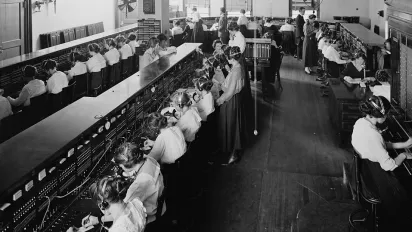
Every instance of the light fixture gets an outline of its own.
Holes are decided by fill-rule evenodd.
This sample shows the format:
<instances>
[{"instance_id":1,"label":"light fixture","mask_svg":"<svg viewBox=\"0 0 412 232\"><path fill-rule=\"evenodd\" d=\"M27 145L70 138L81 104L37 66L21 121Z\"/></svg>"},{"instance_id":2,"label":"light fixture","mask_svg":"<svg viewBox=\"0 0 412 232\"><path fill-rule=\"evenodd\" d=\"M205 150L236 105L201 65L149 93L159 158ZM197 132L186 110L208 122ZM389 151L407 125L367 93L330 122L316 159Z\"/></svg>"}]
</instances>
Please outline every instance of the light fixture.
<instances>
[{"instance_id":1,"label":"light fixture","mask_svg":"<svg viewBox=\"0 0 412 232\"><path fill-rule=\"evenodd\" d=\"M42 11L41 10L41 5L45 4L44 3L44 1L36 1L32 4L33 6L33 13L38 12Z\"/></svg>"}]
</instances>

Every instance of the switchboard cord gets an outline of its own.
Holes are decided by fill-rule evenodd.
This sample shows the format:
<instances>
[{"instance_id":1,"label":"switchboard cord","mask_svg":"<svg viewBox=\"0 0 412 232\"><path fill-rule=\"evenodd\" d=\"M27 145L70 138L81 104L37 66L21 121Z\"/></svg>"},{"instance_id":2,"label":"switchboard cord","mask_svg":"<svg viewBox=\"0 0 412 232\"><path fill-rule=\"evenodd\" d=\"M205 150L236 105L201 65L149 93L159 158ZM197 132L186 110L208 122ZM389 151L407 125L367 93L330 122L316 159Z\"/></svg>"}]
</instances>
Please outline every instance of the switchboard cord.
<instances>
[{"instance_id":1,"label":"switchboard cord","mask_svg":"<svg viewBox=\"0 0 412 232\"><path fill-rule=\"evenodd\" d=\"M50 197L46 196L43 197L46 198L47 198L48 202L48 203L45 214L44 215L42 221L40 225L41 229L43 227L45 218L46 218L47 212L49 211L50 203Z\"/></svg>"},{"instance_id":2,"label":"switchboard cord","mask_svg":"<svg viewBox=\"0 0 412 232\"><path fill-rule=\"evenodd\" d=\"M90 176L108 151L109 151L113 143L111 139L107 139L109 140L109 145L90 172L88 174L83 182L78 186L66 194L62 196L57 196L54 198L61 199L67 197L75 191L82 187L85 183L89 181L90 177L89 179ZM45 219L50 207L51 201L49 196L43 196L48 199L48 204L45 212L41 223L40 226L42 228L44 224Z\"/></svg>"}]
</instances>

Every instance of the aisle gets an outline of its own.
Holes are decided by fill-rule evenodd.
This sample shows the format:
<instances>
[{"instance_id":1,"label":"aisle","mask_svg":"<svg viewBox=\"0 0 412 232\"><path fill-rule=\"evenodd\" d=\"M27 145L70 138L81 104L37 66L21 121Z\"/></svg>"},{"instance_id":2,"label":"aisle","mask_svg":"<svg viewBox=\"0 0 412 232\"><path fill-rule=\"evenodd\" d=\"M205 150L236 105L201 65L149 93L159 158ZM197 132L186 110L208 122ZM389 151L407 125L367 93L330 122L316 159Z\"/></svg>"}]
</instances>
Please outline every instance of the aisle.
<instances>
[{"instance_id":1,"label":"aisle","mask_svg":"<svg viewBox=\"0 0 412 232\"><path fill-rule=\"evenodd\" d=\"M327 116L327 98L320 97L318 82L314 82L315 77L306 75L303 71L302 65L290 56L285 56L281 71L282 82L284 89L274 105L270 105L262 100L260 91L257 92L258 98L257 104L258 128L259 133L251 147L246 150L242 160L237 165L226 167L214 167L208 175L207 191L199 208L202 212L197 213L195 231L210 232L225 232L234 231L238 232L291 231L291 226L299 210L306 204L314 200L320 200L324 201L348 199L348 192L342 185L342 164L350 160L350 153L338 148L333 130ZM259 83L256 89L261 89Z\"/></svg>"}]
</instances>

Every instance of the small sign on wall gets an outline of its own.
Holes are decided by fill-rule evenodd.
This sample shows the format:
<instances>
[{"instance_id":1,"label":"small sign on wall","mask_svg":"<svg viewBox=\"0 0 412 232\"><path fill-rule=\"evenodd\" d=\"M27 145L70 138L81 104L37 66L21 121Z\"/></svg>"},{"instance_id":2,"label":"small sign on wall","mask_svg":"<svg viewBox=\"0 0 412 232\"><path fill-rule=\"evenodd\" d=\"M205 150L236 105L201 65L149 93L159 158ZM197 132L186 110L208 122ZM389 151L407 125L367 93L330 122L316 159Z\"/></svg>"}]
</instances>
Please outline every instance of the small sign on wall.
<instances>
[{"instance_id":1,"label":"small sign on wall","mask_svg":"<svg viewBox=\"0 0 412 232\"><path fill-rule=\"evenodd\" d=\"M155 14L155 0L143 0L143 12L146 14Z\"/></svg>"}]
</instances>

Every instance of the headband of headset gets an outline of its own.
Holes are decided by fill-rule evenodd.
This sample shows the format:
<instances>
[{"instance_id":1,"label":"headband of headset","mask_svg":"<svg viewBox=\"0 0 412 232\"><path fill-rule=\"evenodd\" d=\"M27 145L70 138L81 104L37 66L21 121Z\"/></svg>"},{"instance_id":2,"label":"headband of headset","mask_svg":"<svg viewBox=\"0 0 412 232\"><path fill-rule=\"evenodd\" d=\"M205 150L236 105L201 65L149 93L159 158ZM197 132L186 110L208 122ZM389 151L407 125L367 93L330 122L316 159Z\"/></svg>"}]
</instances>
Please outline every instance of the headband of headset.
<instances>
[{"instance_id":1,"label":"headband of headset","mask_svg":"<svg viewBox=\"0 0 412 232\"><path fill-rule=\"evenodd\" d=\"M385 111L384 106L382 101L378 96L377 98L379 101L380 106L378 106L373 100L372 102L372 98L369 98L369 101L368 101L370 104L371 105L383 115L381 116L384 116L386 112Z\"/></svg>"}]
</instances>

